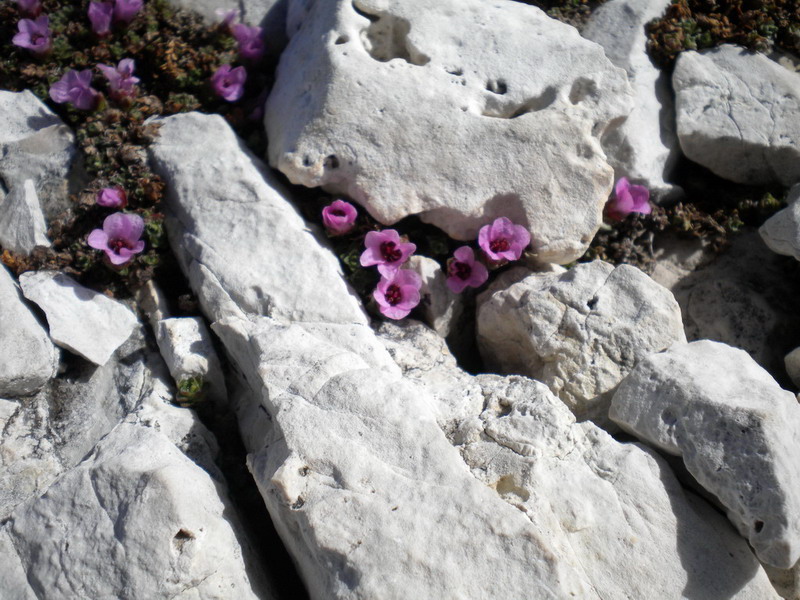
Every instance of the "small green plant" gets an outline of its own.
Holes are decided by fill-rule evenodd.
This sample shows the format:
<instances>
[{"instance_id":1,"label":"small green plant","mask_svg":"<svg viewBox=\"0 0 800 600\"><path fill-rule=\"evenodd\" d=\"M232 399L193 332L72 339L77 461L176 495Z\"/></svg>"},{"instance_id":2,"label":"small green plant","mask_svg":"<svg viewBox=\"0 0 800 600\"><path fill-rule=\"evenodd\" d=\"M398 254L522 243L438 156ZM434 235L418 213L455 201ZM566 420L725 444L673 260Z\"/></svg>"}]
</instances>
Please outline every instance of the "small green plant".
<instances>
[{"instance_id":1,"label":"small green plant","mask_svg":"<svg viewBox=\"0 0 800 600\"><path fill-rule=\"evenodd\" d=\"M203 376L197 375L180 381L177 385L178 389L177 402L182 406L193 406L203 402L205 399L208 385Z\"/></svg>"}]
</instances>

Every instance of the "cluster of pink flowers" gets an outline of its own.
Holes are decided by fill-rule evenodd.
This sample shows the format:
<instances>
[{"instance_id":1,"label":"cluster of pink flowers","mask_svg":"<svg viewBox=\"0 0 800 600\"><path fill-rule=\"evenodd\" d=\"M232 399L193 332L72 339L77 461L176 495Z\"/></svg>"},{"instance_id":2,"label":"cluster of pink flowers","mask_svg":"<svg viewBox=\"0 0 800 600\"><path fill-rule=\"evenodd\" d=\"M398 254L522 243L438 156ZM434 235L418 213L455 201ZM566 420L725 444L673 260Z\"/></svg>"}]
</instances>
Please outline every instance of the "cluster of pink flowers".
<instances>
[{"instance_id":1,"label":"cluster of pink flowers","mask_svg":"<svg viewBox=\"0 0 800 600\"><path fill-rule=\"evenodd\" d=\"M649 190L644 186L631 184L626 177L621 177L616 183L614 196L608 203L606 207L606 215L611 219L615 221L621 221L631 213L650 214L652 210L649 200Z\"/></svg>"},{"instance_id":2,"label":"cluster of pink flowers","mask_svg":"<svg viewBox=\"0 0 800 600\"><path fill-rule=\"evenodd\" d=\"M94 1L90 2L88 10L88 16L92 26L92 30L99 36L105 36L110 34L112 25L130 23L143 6L143 0L112 0L114 1L102 2Z\"/></svg>"},{"instance_id":3,"label":"cluster of pink flowers","mask_svg":"<svg viewBox=\"0 0 800 600\"><path fill-rule=\"evenodd\" d=\"M407 316L420 302L421 277L414 271L400 268L416 250L416 244L402 241L397 231L393 229L368 232L365 239L366 248L360 258L360 264L365 267L377 266L381 278L373 294L382 314L392 319L401 319Z\"/></svg>"},{"instance_id":4,"label":"cluster of pink flowers","mask_svg":"<svg viewBox=\"0 0 800 600\"><path fill-rule=\"evenodd\" d=\"M221 20L220 27L228 31L237 40L239 56L242 60L254 62L259 60L263 57L265 49L263 38L263 28L256 26L250 26L235 22L239 14L237 10L227 10L218 9L217 14ZM229 64L222 64L211 77L211 84L216 94L228 102L236 102L244 95L247 72L244 66L233 67Z\"/></svg>"},{"instance_id":5,"label":"cluster of pink flowers","mask_svg":"<svg viewBox=\"0 0 800 600\"><path fill-rule=\"evenodd\" d=\"M145 242L141 238L144 228L143 218L135 214L117 212L105 218L102 229L95 229L88 235L87 242L90 247L104 251L110 263L116 266L124 265L132 259L135 254L140 253L144 250ZM105 188L98 192L96 200L98 205L108 208L123 209L127 204L127 195L121 187Z\"/></svg>"},{"instance_id":6,"label":"cluster of pink flowers","mask_svg":"<svg viewBox=\"0 0 800 600\"><path fill-rule=\"evenodd\" d=\"M48 93L55 103L70 103L80 110L92 110L96 105L101 94L91 86L92 80L92 72L89 68L81 71L71 70L67 71L58 82L53 83ZM105 77L112 97L118 100L133 96L139 79L133 76L135 65L133 59L122 59L116 67L100 64L96 66Z\"/></svg>"}]
</instances>

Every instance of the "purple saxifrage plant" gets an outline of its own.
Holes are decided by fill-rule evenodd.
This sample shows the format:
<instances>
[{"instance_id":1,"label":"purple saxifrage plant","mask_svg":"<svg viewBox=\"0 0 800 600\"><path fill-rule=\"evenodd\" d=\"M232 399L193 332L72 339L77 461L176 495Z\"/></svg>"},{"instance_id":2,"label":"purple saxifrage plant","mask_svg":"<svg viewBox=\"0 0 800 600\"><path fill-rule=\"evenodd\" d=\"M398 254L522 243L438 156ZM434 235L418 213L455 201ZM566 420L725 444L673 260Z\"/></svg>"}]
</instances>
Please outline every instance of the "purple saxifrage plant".
<instances>
[{"instance_id":1,"label":"purple saxifrage plant","mask_svg":"<svg viewBox=\"0 0 800 600\"><path fill-rule=\"evenodd\" d=\"M132 96L135 91L135 87L139 79L133 75L135 64L134 59L122 59L119 63L117 67L110 66L103 64L98 64L97 67L103 74L109 83L109 88L114 96Z\"/></svg>"},{"instance_id":2,"label":"purple saxifrage plant","mask_svg":"<svg viewBox=\"0 0 800 600\"><path fill-rule=\"evenodd\" d=\"M397 269L383 276L374 291L373 296L379 306L380 312L388 318L397 320L405 317L420 303L420 291L422 280L419 274L409 269Z\"/></svg>"},{"instance_id":3,"label":"purple saxifrage plant","mask_svg":"<svg viewBox=\"0 0 800 600\"><path fill-rule=\"evenodd\" d=\"M478 241L479 245L487 257L495 263L518 260L530 242L530 234L525 227L515 224L506 217L498 217L492 224L482 227L479 232Z\"/></svg>"},{"instance_id":4,"label":"purple saxifrage plant","mask_svg":"<svg viewBox=\"0 0 800 600\"><path fill-rule=\"evenodd\" d=\"M121 187L117 187L113 188L105 188L98 192L96 201L99 206L110 208L124 208L127 204L127 195Z\"/></svg>"},{"instance_id":5,"label":"purple saxifrage plant","mask_svg":"<svg viewBox=\"0 0 800 600\"><path fill-rule=\"evenodd\" d=\"M41 13L42 9L41 0L16 0L17 5L20 12L25 15L36 18Z\"/></svg>"},{"instance_id":6,"label":"purple saxifrage plant","mask_svg":"<svg viewBox=\"0 0 800 600\"><path fill-rule=\"evenodd\" d=\"M244 95L244 86L247 76L246 70L241 66L233 68L228 63L220 67L211 77L212 86L216 94L229 102L236 102Z\"/></svg>"},{"instance_id":7,"label":"purple saxifrage plant","mask_svg":"<svg viewBox=\"0 0 800 600\"><path fill-rule=\"evenodd\" d=\"M357 216L357 211L353 205L343 200L336 200L329 205L323 208L322 212L323 224L330 235L334 236L346 234L353 229Z\"/></svg>"},{"instance_id":8,"label":"purple saxifrage plant","mask_svg":"<svg viewBox=\"0 0 800 600\"><path fill-rule=\"evenodd\" d=\"M644 186L630 184L629 180L625 177L621 177L617 182L615 188L615 197L609 201L606 207L606 214L613 220L619 221L623 219L630 213L650 214L652 210L649 200L649 190Z\"/></svg>"},{"instance_id":9,"label":"purple saxifrage plant","mask_svg":"<svg viewBox=\"0 0 800 600\"><path fill-rule=\"evenodd\" d=\"M446 282L449 289L454 293L460 293L467 287L480 287L488 278L488 271L485 265L476 261L473 249L468 246L463 246L454 251L454 257L448 261Z\"/></svg>"},{"instance_id":10,"label":"purple saxifrage plant","mask_svg":"<svg viewBox=\"0 0 800 600\"><path fill-rule=\"evenodd\" d=\"M256 26L248 26L244 24L236 24L231 27L231 31L238 44L239 55L244 59L249 60L258 60L264 55L263 28Z\"/></svg>"},{"instance_id":11,"label":"purple saxifrage plant","mask_svg":"<svg viewBox=\"0 0 800 600\"><path fill-rule=\"evenodd\" d=\"M401 242L398 232L394 228L377 232L368 232L365 239L366 250L360 255L360 264L365 267L377 265L383 268L382 272L399 268L417 248L415 244Z\"/></svg>"},{"instance_id":12,"label":"purple saxifrage plant","mask_svg":"<svg viewBox=\"0 0 800 600\"><path fill-rule=\"evenodd\" d=\"M52 100L58 103L70 103L80 110L89 110L95 107L99 96L98 92L91 87L92 75L91 70L87 69L82 71L70 70L57 82L50 87L49 94Z\"/></svg>"},{"instance_id":13,"label":"purple saxifrage plant","mask_svg":"<svg viewBox=\"0 0 800 600\"><path fill-rule=\"evenodd\" d=\"M146 243L140 239L144 228L144 221L137 215L118 212L105 218L102 229L95 229L88 235L87 244L93 248L104 251L109 260L113 265L120 266L130 261L134 255L143 251Z\"/></svg>"},{"instance_id":14,"label":"purple saxifrage plant","mask_svg":"<svg viewBox=\"0 0 800 600\"><path fill-rule=\"evenodd\" d=\"M45 14L33 20L29 19L21 19L18 24L18 32L12 39L12 44L26 49L37 55L43 55L49 52L52 48L52 36L49 26L49 19Z\"/></svg>"}]
</instances>

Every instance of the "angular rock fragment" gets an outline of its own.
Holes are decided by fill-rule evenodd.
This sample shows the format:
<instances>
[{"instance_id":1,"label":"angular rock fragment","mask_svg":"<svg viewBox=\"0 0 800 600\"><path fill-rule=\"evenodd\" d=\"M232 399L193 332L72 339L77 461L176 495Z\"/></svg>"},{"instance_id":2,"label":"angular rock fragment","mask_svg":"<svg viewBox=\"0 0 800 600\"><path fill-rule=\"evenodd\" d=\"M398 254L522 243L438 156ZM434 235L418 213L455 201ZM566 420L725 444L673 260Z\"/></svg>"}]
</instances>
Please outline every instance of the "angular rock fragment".
<instances>
[{"instance_id":1,"label":"angular rock fragment","mask_svg":"<svg viewBox=\"0 0 800 600\"><path fill-rule=\"evenodd\" d=\"M130 335L137 323L137 317L123 304L82 286L69 277L56 271L23 272L19 280L24 295L39 306L44 311L48 321L51 339L58 345L78 354L98 365L104 365L114 352Z\"/></svg>"},{"instance_id":2,"label":"angular rock fragment","mask_svg":"<svg viewBox=\"0 0 800 600\"><path fill-rule=\"evenodd\" d=\"M740 47L727 44L701 53L686 51L678 56L672 79L676 97L677 129L681 147L686 156L724 178L739 183L755 185L773 183L792 185L800 180L800 121L797 117L800 106L800 75L779 65L761 53L752 53Z\"/></svg>"},{"instance_id":3,"label":"angular rock fragment","mask_svg":"<svg viewBox=\"0 0 800 600\"><path fill-rule=\"evenodd\" d=\"M791 256L800 261L800 185L796 185L789 192L787 198L788 206L769 218L759 229L759 234L770 249L779 254Z\"/></svg>"},{"instance_id":4,"label":"angular rock fragment","mask_svg":"<svg viewBox=\"0 0 800 600\"><path fill-rule=\"evenodd\" d=\"M33 393L40 389L55 373L58 361L58 352L51 342L46 331L40 324L22 299L13 279L4 266L0 266L0 358L0 397L12 398Z\"/></svg>"},{"instance_id":5,"label":"angular rock fragment","mask_svg":"<svg viewBox=\"0 0 800 600\"><path fill-rule=\"evenodd\" d=\"M784 361L785 367L788 374L792 381L800 388L800 346L785 356Z\"/></svg>"},{"instance_id":6,"label":"angular rock fragment","mask_svg":"<svg viewBox=\"0 0 800 600\"><path fill-rule=\"evenodd\" d=\"M8 91L0 90L0 145L20 140L28 137L37 131L51 126L64 124L60 118L54 113L29 90L17 93Z\"/></svg>"},{"instance_id":7,"label":"angular rock fragment","mask_svg":"<svg viewBox=\"0 0 800 600\"><path fill-rule=\"evenodd\" d=\"M676 188L665 182L680 154L675 129L673 100L667 74L660 71L652 62L647 53L647 35L645 29L647 23L663 14L671 0L610 0L595 10L581 33L584 37L601 45L610 61L616 66L625 69L635 95L635 107L624 123L600 139L617 178L624 176L644 184L658 196L669 194Z\"/></svg>"},{"instance_id":8,"label":"angular rock fragment","mask_svg":"<svg viewBox=\"0 0 800 600\"><path fill-rule=\"evenodd\" d=\"M800 441L800 408L793 394L780 388L776 382L743 351L712 341L698 341L688 344L676 344L663 353L651 355L641 362L620 385L613 398L610 415L624 429L667 453L682 457L686 468L704 488L720 500L732 522L749 541L759 558L767 564L784 569L792 567L800 557L800 467L795 457Z\"/></svg>"},{"instance_id":9,"label":"angular rock fragment","mask_svg":"<svg viewBox=\"0 0 800 600\"><path fill-rule=\"evenodd\" d=\"M293 182L346 194L364 206L376 220L388 225L414 213L458 239L473 239L481 226L502 215L527 227L533 235L533 249L544 262L571 262L583 253L601 222L601 212L614 178L597 138L619 126L633 106L631 91L623 71L611 65L599 46L580 37L575 29L548 17L537 8L513 2L397 0L340 0L309 2L291 0L287 28L294 35L281 58L277 79L266 106L265 121L269 139L269 161Z\"/></svg>"},{"instance_id":10,"label":"angular rock fragment","mask_svg":"<svg viewBox=\"0 0 800 600\"><path fill-rule=\"evenodd\" d=\"M679 341L685 342L680 310L672 294L634 267L624 265L616 267L601 261L579 264L563 274L531 275L509 287L481 297L477 315L479 347L487 365L502 372L523 374L546 384L575 414L579 420L591 419L606 425L609 395L628 372L648 354L662 350Z\"/></svg>"},{"instance_id":11,"label":"angular rock fragment","mask_svg":"<svg viewBox=\"0 0 800 600\"><path fill-rule=\"evenodd\" d=\"M0 246L12 252L26 256L30 254L36 246L50 247L50 242L46 235L47 228L38 199L33 180L25 180L22 185L14 187L4 199L0 198Z\"/></svg>"},{"instance_id":12,"label":"angular rock fragment","mask_svg":"<svg viewBox=\"0 0 800 600\"><path fill-rule=\"evenodd\" d=\"M410 258L407 266L421 275L422 281L422 286L420 290L421 299L419 307L427 323L443 337L447 337L455 328L457 323L463 312L464 308L461 296L450 291L447 286L445 273L436 261L427 257L417 255Z\"/></svg>"},{"instance_id":13,"label":"angular rock fragment","mask_svg":"<svg viewBox=\"0 0 800 600\"><path fill-rule=\"evenodd\" d=\"M285 199L285 193L260 161L252 156L221 117L191 113L161 119L160 139L148 148L154 168L167 181L170 213L167 224L172 245L207 314L212 321L228 315L261 314L280 319L366 323L366 317L357 299L343 281L338 261L333 254L320 246L298 213Z\"/></svg>"}]
</instances>

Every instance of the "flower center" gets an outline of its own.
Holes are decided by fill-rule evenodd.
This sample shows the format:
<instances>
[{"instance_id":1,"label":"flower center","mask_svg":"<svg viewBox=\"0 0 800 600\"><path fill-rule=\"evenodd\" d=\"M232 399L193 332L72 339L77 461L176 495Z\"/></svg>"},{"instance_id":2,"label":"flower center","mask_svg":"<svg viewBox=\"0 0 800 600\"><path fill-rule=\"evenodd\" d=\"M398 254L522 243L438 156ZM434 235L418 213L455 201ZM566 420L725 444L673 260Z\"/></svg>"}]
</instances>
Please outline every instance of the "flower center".
<instances>
[{"instance_id":1,"label":"flower center","mask_svg":"<svg viewBox=\"0 0 800 600\"><path fill-rule=\"evenodd\" d=\"M395 262L399 260L402 256L401 250L397 247L396 243L389 241L382 243L380 247L381 254L387 262Z\"/></svg>"},{"instance_id":2,"label":"flower center","mask_svg":"<svg viewBox=\"0 0 800 600\"><path fill-rule=\"evenodd\" d=\"M114 253L119 254L119 251L123 248L132 249L132 245L124 239L115 238L117 239L110 239L108 243L109 247Z\"/></svg>"},{"instance_id":3,"label":"flower center","mask_svg":"<svg viewBox=\"0 0 800 600\"><path fill-rule=\"evenodd\" d=\"M332 209L331 212L332 215L338 217L344 217L346 216L343 210L339 209Z\"/></svg>"},{"instance_id":4,"label":"flower center","mask_svg":"<svg viewBox=\"0 0 800 600\"><path fill-rule=\"evenodd\" d=\"M510 248L510 244L507 239L503 238L497 238L499 239L492 240L489 244L491 251L496 253L506 251Z\"/></svg>"},{"instance_id":5,"label":"flower center","mask_svg":"<svg viewBox=\"0 0 800 600\"><path fill-rule=\"evenodd\" d=\"M402 301L402 293L400 287L395 284L390 284L385 293L385 298L388 303L392 306L396 305Z\"/></svg>"},{"instance_id":6,"label":"flower center","mask_svg":"<svg viewBox=\"0 0 800 600\"><path fill-rule=\"evenodd\" d=\"M472 272L472 267L468 264L464 262L454 261L450 267L450 275L466 281L471 276Z\"/></svg>"}]
</instances>

